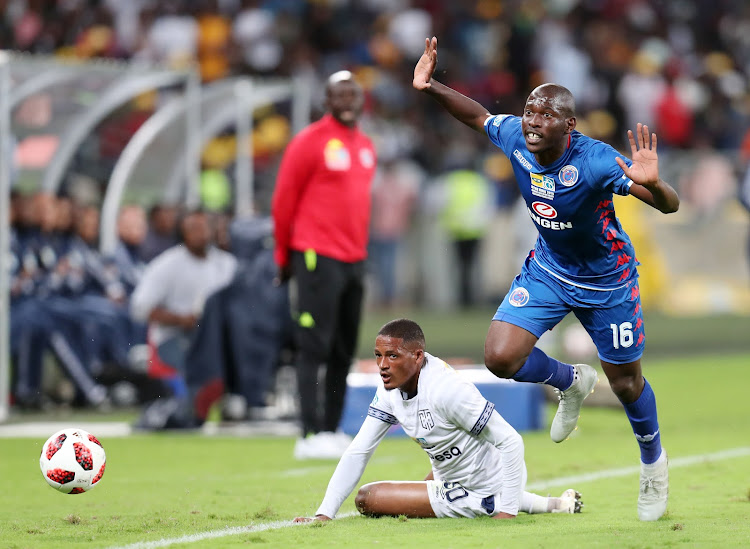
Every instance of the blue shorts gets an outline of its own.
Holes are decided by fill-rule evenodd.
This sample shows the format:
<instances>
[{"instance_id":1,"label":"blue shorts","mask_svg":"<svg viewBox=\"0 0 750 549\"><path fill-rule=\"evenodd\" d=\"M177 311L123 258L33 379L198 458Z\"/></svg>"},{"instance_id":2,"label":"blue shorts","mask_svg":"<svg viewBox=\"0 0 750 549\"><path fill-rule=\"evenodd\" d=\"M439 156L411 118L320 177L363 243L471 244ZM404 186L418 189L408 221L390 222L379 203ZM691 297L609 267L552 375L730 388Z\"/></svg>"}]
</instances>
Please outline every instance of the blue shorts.
<instances>
[{"instance_id":1,"label":"blue shorts","mask_svg":"<svg viewBox=\"0 0 750 549\"><path fill-rule=\"evenodd\" d=\"M519 275L515 278L511 287L493 318L524 328L538 337L558 324L571 310L592 338L601 360L614 364L625 364L641 358L645 345L645 334L637 275L625 283L624 287L609 291L600 291L581 288L564 283L541 268L533 258L528 258Z\"/></svg>"}]
</instances>

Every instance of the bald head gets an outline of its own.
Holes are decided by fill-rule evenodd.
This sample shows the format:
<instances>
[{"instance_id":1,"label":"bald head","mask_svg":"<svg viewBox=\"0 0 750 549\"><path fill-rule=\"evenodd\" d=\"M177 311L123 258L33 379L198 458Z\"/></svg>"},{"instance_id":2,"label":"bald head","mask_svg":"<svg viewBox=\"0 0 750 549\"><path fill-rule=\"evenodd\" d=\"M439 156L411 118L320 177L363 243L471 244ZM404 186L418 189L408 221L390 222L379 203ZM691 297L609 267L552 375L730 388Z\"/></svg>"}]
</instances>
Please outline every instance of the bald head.
<instances>
[{"instance_id":1,"label":"bald head","mask_svg":"<svg viewBox=\"0 0 750 549\"><path fill-rule=\"evenodd\" d=\"M347 126L353 127L357 122L362 112L364 101L363 91L359 84L355 81L350 71L338 71L330 76L326 83L326 107L333 117L341 123Z\"/></svg>"},{"instance_id":2,"label":"bald head","mask_svg":"<svg viewBox=\"0 0 750 549\"><path fill-rule=\"evenodd\" d=\"M560 85L552 83L545 83L532 90L527 100L527 104L532 103L538 104L541 107L548 108L557 112L567 118L575 117L575 100L571 92L566 88Z\"/></svg>"}]
</instances>

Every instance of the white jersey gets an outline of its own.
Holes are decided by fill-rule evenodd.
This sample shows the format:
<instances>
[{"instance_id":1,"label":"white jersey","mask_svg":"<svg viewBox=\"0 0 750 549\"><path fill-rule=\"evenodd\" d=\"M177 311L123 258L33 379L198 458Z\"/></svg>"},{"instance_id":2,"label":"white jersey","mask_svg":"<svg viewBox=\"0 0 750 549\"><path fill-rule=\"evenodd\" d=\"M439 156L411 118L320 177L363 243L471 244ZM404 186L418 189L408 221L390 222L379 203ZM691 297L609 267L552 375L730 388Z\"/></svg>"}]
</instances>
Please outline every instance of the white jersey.
<instances>
[{"instance_id":1,"label":"white jersey","mask_svg":"<svg viewBox=\"0 0 750 549\"><path fill-rule=\"evenodd\" d=\"M399 423L407 435L420 445L430 458L435 479L447 482L457 482L470 491L482 495L502 494L495 511L517 514L521 495L524 469L522 437L494 409L494 404L486 400L475 386L442 360L425 352L426 362L419 375L417 395L405 401L400 390L386 390L382 384L378 388L362 427L336 468L317 514L333 517L358 482L370 457L391 426Z\"/></svg>"}]
</instances>

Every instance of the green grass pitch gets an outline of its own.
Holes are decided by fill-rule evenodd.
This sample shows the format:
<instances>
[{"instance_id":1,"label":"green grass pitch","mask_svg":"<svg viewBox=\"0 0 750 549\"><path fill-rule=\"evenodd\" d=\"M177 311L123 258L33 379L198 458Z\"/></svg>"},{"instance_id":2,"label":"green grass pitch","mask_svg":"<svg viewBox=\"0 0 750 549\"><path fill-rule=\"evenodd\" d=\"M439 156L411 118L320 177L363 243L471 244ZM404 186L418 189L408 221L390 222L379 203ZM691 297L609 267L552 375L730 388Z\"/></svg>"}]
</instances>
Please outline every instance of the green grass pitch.
<instances>
[{"instance_id":1,"label":"green grass pitch","mask_svg":"<svg viewBox=\"0 0 750 549\"><path fill-rule=\"evenodd\" d=\"M671 456L671 488L668 514L656 523L640 523L636 515L638 449L622 410L584 407L578 431L565 443L553 444L545 431L524 433L529 484L538 493L557 495L570 486L582 491L585 507L581 515L520 515L515 521L386 518L372 519L354 515L353 497L341 509L342 518L327 524L289 525L293 516L314 514L336 463L325 461L296 462L292 457L293 438L218 438L184 434L161 434L101 439L107 453L107 471L100 485L87 494L69 496L55 492L44 481L37 465L43 438L0 439L0 470L4 484L0 496L0 548L137 547L408 547L572 547L577 548L750 547L750 432L746 391L750 383L750 355L735 355L647 361L646 374L657 395L663 441ZM417 480L430 470L427 457L411 440L389 437L376 452L361 482L386 479ZM600 477L561 486L557 479L599 472Z\"/></svg>"}]
</instances>

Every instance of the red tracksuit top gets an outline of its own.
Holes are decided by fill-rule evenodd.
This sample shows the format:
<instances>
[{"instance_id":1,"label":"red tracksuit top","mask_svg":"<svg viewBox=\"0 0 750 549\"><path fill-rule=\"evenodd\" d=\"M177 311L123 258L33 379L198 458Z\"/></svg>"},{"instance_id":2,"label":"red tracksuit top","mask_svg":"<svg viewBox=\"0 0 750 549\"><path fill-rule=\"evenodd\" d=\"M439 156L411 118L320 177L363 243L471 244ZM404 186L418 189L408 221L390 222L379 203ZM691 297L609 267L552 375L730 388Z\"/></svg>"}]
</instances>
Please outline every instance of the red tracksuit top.
<instances>
[{"instance_id":1,"label":"red tracksuit top","mask_svg":"<svg viewBox=\"0 0 750 549\"><path fill-rule=\"evenodd\" d=\"M338 122L327 113L322 119L308 126L292 139L285 150L280 166L272 202L275 243L275 261L281 268L288 264L290 250L304 251L312 248L320 255L349 263L364 260L367 256L368 229L370 220L371 186L376 164L375 152L371 140L356 127L350 128Z\"/></svg>"}]
</instances>

